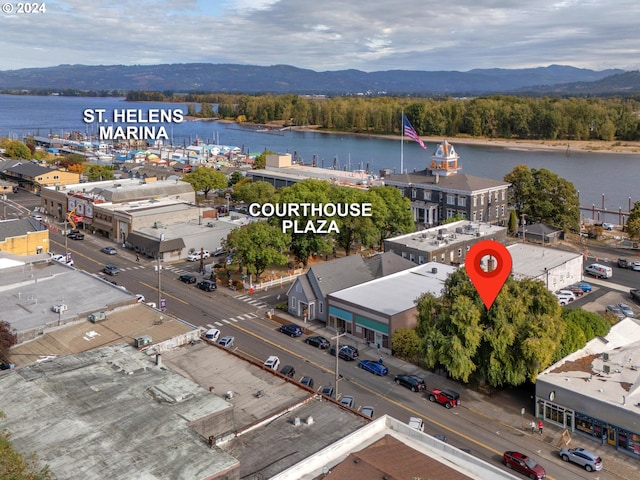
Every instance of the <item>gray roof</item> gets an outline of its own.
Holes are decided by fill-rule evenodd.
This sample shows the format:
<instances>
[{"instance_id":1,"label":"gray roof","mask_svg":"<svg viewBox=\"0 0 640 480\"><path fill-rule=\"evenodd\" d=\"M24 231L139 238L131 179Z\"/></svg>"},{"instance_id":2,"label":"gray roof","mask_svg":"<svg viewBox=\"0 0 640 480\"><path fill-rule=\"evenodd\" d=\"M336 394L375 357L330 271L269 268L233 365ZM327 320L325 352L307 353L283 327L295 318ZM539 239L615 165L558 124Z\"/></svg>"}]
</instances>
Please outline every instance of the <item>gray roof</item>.
<instances>
[{"instance_id":1,"label":"gray roof","mask_svg":"<svg viewBox=\"0 0 640 480\"><path fill-rule=\"evenodd\" d=\"M385 184L402 185L402 184L429 185L432 190L472 192L494 189L498 187L506 187L511 185L507 182L460 173L447 176L441 176L437 177L430 174L429 170L424 170L419 172L398 174L389 176L384 179Z\"/></svg>"},{"instance_id":2,"label":"gray roof","mask_svg":"<svg viewBox=\"0 0 640 480\"><path fill-rule=\"evenodd\" d=\"M49 465L56 477L71 480L84 480L88 478L129 479L133 478L194 480L212 478L221 472L238 466L238 460L218 448L212 448L190 427L190 423L231 407L227 402L185 377L154 365L153 358L129 345L116 345L72 355L62 356L49 361L19 368L0 376L0 409L7 414L2 425L12 432L12 441L20 452L35 452L41 461Z\"/></svg>"},{"instance_id":3,"label":"gray roof","mask_svg":"<svg viewBox=\"0 0 640 480\"><path fill-rule=\"evenodd\" d=\"M7 166L4 171L10 174L18 174L23 177L33 178L58 170L45 167L29 161L25 161L19 162L11 166Z\"/></svg>"},{"instance_id":4,"label":"gray roof","mask_svg":"<svg viewBox=\"0 0 640 480\"><path fill-rule=\"evenodd\" d=\"M18 237L27 235L29 233L42 231L47 229L39 222L30 218L25 218L21 219L17 219L4 221L0 222L0 241L4 241L8 238Z\"/></svg>"},{"instance_id":5,"label":"gray roof","mask_svg":"<svg viewBox=\"0 0 640 480\"><path fill-rule=\"evenodd\" d=\"M553 234L557 234L562 231L562 229L548 226L543 224L538 223L536 224L525 225L524 229L525 235L528 234L539 235L543 235L547 236ZM520 233L522 230L520 228Z\"/></svg>"},{"instance_id":6,"label":"gray roof","mask_svg":"<svg viewBox=\"0 0 640 480\"><path fill-rule=\"evenodd\" d=\"M135 232L131 232L127 238L127 242L134 246L150 253L161 253L184 249L185 245L183 238L178 238L162 241L158 238L154 238Z\"/></svg>"},{"instance_id":7,"label":"gray roof","mask_svg":"<svg viewBox=\"0 0 640 480\"><path fill-rule=\"evenodd\" d=\"M425 293L430 293L439 298L444 284L449 275L457 269L456 267L434 262L430 262L410 269L335 292L329 295L329 303L333 299L341 300L368 310L374 311L384 315L390 316L415 308L415 300Z\"/></svg>"},{"instance_id":8,"label":"gray roof","mask_svg":"<svg viewBox=\"0 0 640 480\"><path fill-rule=\"evenodd\" d=\"M325 262L312 266L306 275L316 279L320 289L322 297L326 297L329 293L366 282L375 277L365 263L363 258L359 254L355 254Z\"/></svg>"},{"instance_id":9,"label":"gray roof","mask_svg":"<svg viewBox=\"0 0 640 480\"><path fill-rule=\"evenodd\" d=\"M366 259L365 262L375 278L379 278L385 276L405 270L416 266L415 263L393 252L387 252L383 253L377 254L371 257Z\"/></svg>"}]
</instances>

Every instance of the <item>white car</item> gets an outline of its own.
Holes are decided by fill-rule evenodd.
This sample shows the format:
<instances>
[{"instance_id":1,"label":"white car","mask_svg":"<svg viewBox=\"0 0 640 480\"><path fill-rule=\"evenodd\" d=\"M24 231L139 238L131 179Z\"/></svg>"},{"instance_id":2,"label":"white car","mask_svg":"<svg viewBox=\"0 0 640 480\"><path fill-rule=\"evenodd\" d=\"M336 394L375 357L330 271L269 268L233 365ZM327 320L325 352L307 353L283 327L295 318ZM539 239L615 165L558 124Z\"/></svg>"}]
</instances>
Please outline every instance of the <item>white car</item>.
<instances>
[{"instance_id":1,"label":"white car","mask_svg":"<svg viewBox=\"0 0 640 480\"><path fill-rule=\"evenodd\" d=\"M220 336L221 333L219 329L213 328L208 330L205 334L205 338L215 342L216 341L217 341Z\"/></svg>"},{"instance_id":2,"label":"white car","mask_svg":"<svg viewBox=\"0 0 640 480\"><path fill-rule=\"evenodd\" d=\"M279 357L275 356L271 356L264 362L264 366L271 369L276 370L278 370L280 362Z\"/></svg>"},{"instance_id":3,"label":"white car","mask_svg":"<svg viewBox=\"0 0 640 480\"><path fill-rule=\"evenodd\" d=\"M632 262L629 268L630 268L635 271L640 271L640 262Z\"/></svg>"},{"instance_id":4,"label":"white car","mask_svg":"<svg viewBox=\"0 0 640 480\"><path fill-rule=\"evenodd\" d=\"M564 306L575 300L576 298L573 292L565 290L562 290L554 292L554 294L558 299L559 305Z\"/></svg>"},{"instance_id":5,"label":"white car","mask_svg":"<svg viewBox=\"0 0 640 480\"><path fill-rule=\"evenodd\" d=\"M198 251L188 255L187 260L192 262L196 261L200 261L201 255L203 259L206 259L210 257L210 254L208 250L203 250L205 251Z\"/></svg>"}]
</instances>

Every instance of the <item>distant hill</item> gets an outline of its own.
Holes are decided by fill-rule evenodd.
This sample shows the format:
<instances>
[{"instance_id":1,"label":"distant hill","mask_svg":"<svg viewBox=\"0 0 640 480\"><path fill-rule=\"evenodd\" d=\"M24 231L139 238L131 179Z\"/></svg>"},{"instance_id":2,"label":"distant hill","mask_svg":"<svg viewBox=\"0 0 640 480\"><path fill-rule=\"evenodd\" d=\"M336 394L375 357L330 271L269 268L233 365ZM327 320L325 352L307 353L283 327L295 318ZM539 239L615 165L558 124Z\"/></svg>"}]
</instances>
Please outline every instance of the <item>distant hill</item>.
<instances>
[{"instance_id":1,"label":"distant hill","mask_svg":"<svg viewBox=\"0 0 640 480\"><path fill-rule=\"evenodd\" d=\"M370 72L351 70L317 72L285 65L263 66L195 63L191 64L143 65L128 66L120 65L98 66L74 65L61 65L54 67L0 71L0 91L44 89L54 90L119 91L143 90L187 92L326 94L333 95L365 94L412 95L469 95L528 92L535 94L555 93L567 95L597 91L604 93L615 91L628 94L640 91L639 73L613 69L598 71L558 65L525 69L475 69L467 72L449 71L417 71L401 70Z\"/></svg>"}]
</instances>

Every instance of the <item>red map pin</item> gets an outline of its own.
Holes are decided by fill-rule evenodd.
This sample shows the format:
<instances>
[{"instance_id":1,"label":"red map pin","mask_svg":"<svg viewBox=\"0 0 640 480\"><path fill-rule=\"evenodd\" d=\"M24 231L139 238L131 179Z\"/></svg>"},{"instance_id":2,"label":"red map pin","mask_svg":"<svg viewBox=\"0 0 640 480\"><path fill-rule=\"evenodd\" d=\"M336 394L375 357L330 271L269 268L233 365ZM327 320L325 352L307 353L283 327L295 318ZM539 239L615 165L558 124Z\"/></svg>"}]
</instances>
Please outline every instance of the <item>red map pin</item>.
<instances>
[{"instance_id":1,"label":"red map pin","mask_svg":"<svg viewBox=\"0 0 640 480\"><path fill-rule=\"evenodd\" d=\"M512 259L508 250L503 244L493 240L483 240L472 246L467 254L465 262L465 268L469 277L474 285L487 309L490 309L503 285L511 272L512 264ZM480 263L483 258L488 256L493 258L497 264L494 269L490 271L486 271L482 269ZM488 264L491 265L491 259Z\"/></svg>"}]
</instances>

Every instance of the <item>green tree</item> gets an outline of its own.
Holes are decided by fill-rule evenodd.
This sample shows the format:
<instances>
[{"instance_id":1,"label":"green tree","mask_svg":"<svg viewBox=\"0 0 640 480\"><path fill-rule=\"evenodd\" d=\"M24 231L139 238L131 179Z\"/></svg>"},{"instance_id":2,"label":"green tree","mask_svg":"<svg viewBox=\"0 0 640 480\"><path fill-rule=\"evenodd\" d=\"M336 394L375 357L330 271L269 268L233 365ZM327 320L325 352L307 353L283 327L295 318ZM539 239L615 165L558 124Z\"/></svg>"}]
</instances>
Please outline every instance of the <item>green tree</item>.
<instances>
[{"instance_id":1,"label":"green tree","mask_svg":"<svg viewBox=\"0 0 640 480\"><path fill-rule=\"evenodd\" d=\"M406 233L410 233L415 230L415 226L409 199L403 196L398 188L387 186L373 187L369 190L369 196L372 200L372 209L373 221L378 231L378 240L379 248L382 249L384 240L391 237ZM375 197L379 197L382 202L375 202Z\"/></svg>"},{"instance_id":2,"label":"green tree","mask_svg":"<svg viewBox=\"0 0 640 480\"><path fill-rule=\"evenodd\" d=\"M346 255L350 255L352 248L356 242L362 245L369 245L378 240L379 231L373 221L373 217L357 216L348 215L344 217L333 217L338 227L339 232L333 234L338 245L344 249ZM344 187L331 189L330 203L350 205L351 204L357 204L372 203L368 193L354 188L349 188Z\"/></svg>"},{"instance_id":3,"label":"green tree","mask_svg":"<svg viewBox=\"0 0 640 480\"><path fill-rule=\"evenodd\" d=\"M17 159L32 159L32 154L29 148L25 144L18 140L12 140L5 137L0 140L0 148L4 149L6 153L5 154L7 157Z\"/></svg>"},{"instance_id":4,"label":"green tree","mask_svg":"<svg viewBox=\"0 0 640 480\"><path fill-rule=\"evenodd\" d=\"M234 189L234 198L244 201L244 202L249 205L253 203L261 204L273 202L276 197L276 189L272 184L262 181L257 181L255 182L249 182L243 183L236 189Z\"/></svg>"},{"instance_id":5,"label":"green tree","mask_svg":"<svg viewBox=\"0 0 640 480\"><path fill-rule=\"evenodd\" d=\"M394 356L409 360L414 359L420 352L421 341L415 329L411 328L400 328L395 330L391 338L391 345Z\"/></svg>"},{"instance_id":6,"label":"green tree","mask_svg":"<svg viewBox=\"0 0 640 480\"><path fill-rule=\"evenodd\" d=\"M204 167L200 167L188 174L184 175L183 180L191 184L195 192L203 191L206 200L210 191L217 189L222 189L226 187L228 182L226 175L216 169Z\"/></svg>"},{"instance_id":7,"label":"green tree","mask_svg":"<svg viewBox=\"0 0 640 480\"><path fill-rule=\"evenodd\" d=\"M58 161L58 165L63 168L69 169L73 165L81 165L87 163L87 159L84 155L78 154L70 154L64 156Z\"/></svg>"},{"instance_id":8,"label":"green tree","mask_svg":"<svg viewBox=\"0 0 640 480\"><path fill-rule=\"evenodd\" d=\"M421 337L423 358L429 367L444 366L454 378L467 382L472 379L496 387L504 385L519 385L527 381L535 381L539 372L551 364L559 347L564 331L564 323L560 320L561 310L556 299L540 281L507 279L491 308L487 311L464 269L459 269L446 279L442 296L438 299L429 294L424 295L417 300L418 316L418 333Z\"/></svg>"},{"instance_id":9,"label":"green tree","mask_svg":"<svg viewBox=\"0 0 640 480\"><path fill-rule=\"evenodd\" d=\"M626 230L628 234L631 239L636 241L640 241L640 201L636 201L631 211L626 223Z\"/></svg>"},{"instance_id":10,"label":"green tree","mask_svg":"<svg viewBox=\"0 0 640 480\"><path fill-rule=\"evenodd\" d=\"M90 182L100 181L105 180L111 180L115 178L114 173L112 167L104 166L93 164L87 164L84 173L87 177Z\"/></svg>"},{"instance_id":11,"label":"green tree","mask_svg":"<svg viewBox=\"0 0 640 480\"><path fill-rule=\"evenodd\" d=\"M284 254L290 241L289 236L284 233L276 226L272 226L268 222L257 221L231 231L227 238L226 246L233 251L235 256L247 269L248 273L255 274L259 278L269 265L285 265L289 258Z\"/></svg>"},{"instance_id":12,"label":"green tree","mask_svg":"<svg viewBox=\"0 0 640 480\"><path fill-rule=\"evenodd\" d=\"M516 211L512 209L510 212L510 215L508 225L508 230L511 235L512 235L516 234L518 227L518 221Z\"/></svg>"},{"instance_id":13,"label":"green tree","mask_svg":"<svg viewBox=\"0 0 640 480\"><path fill-rule=\"evenodd\" d=\"M561 317L566 326L566 330L559 348L553 361L557 361L574 352L584 347L587 342L598 336L603 337L607 335L610 329L610 323L600 315L596 313L587 311L580 308L568 308L562 310Z\"/></svg>"},{"instance_id":14,"label":"green tree","mask_svg":"<svg viewBox=\"0 0 640 480\"><path fill-rule=\"evenodd\" d=\"M5 430L0 430L0 478L10 480L51 480L53 476L48 466L39 466L38 457L34 454L25 457L18 452L10 440L10 433ZM0 411L0 419L6 417L4 413Z\"/></svg>"},{"instance_id":15,"label":"green tree","mask_svg":"<svg viewBox=\"0 0 640 480\"><path fill-rule=\"evenodd\" d=\"M266 159L267 155L276 153L268 150L265 150L260 154L255 157L254 162L254 169L265 169L266 167Z\"/></svg>"},{"instance_id":16,"label":"green tree","mask_svg":"<svg viewBox=\"0 0 640 480\"><path fill-rule=\"evenodd\" d=\"M231 175L229 179L229 183L228 186L232 186L234 185L246 177L241 173L242 172L235 170Z\"/></svg>"},{"instance_id":17,"label":"green tree","mask_svg":"<svg viewBox=\"0 0 640 480\"><path fill-rule=\"evenodd\" d=\"M524 165L519 165L511 172L505 176L504 180L511 183L509 203L517 212L518 216L525 215L527 223L542 223L558 227L575 232L579 232L579 221L580 217L578 195L576 190L572 183L545 169L530 169Z\"/></svg>"}]
</instances>

